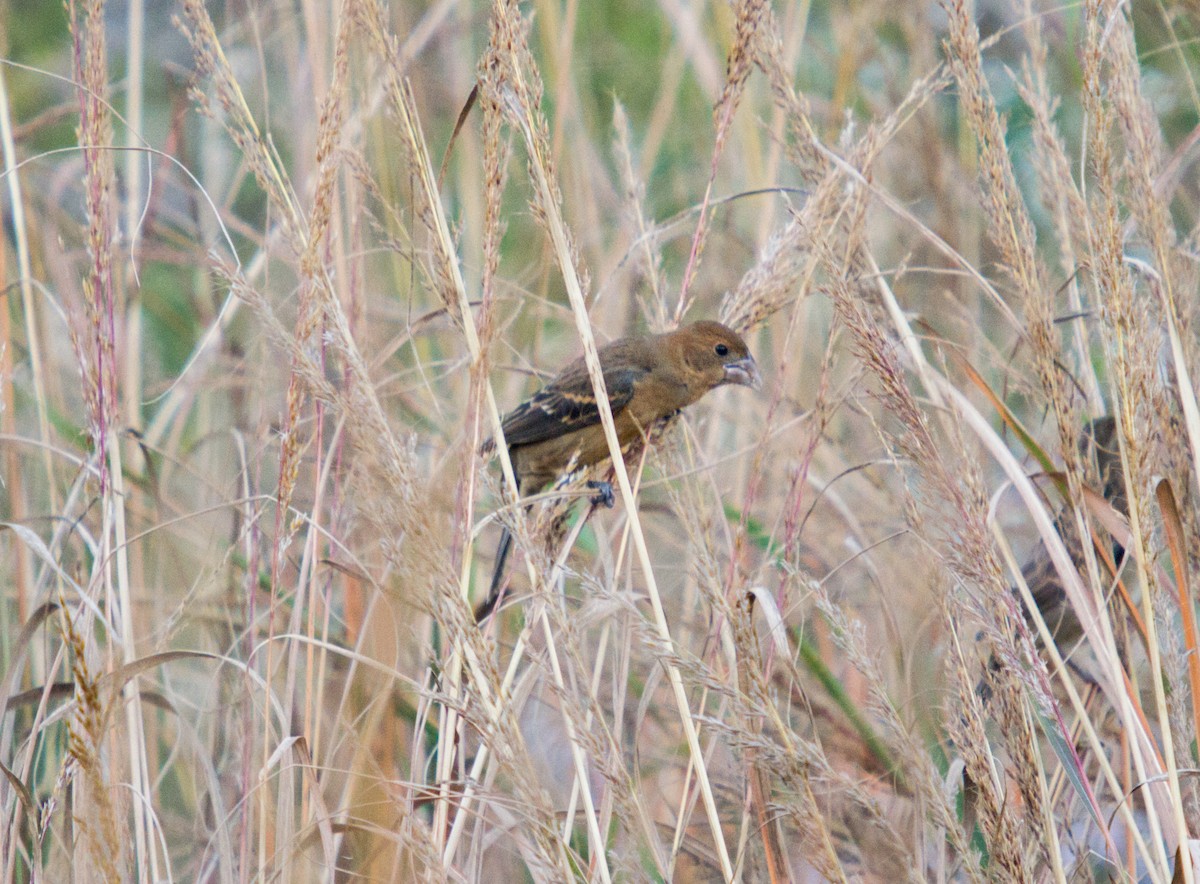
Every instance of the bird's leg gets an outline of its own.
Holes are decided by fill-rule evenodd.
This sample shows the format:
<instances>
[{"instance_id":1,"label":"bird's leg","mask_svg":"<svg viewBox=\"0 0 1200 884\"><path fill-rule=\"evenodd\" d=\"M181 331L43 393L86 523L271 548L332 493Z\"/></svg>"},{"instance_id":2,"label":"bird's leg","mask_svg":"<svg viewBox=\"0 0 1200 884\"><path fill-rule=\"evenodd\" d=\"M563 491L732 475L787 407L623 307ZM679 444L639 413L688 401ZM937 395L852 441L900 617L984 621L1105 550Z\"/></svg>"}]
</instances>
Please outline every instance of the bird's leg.
<instances>
[{"instance_id":1,"label":"bird's leg","mask_svg":"<svg viewBox=\"0 0 1200 884\"><path fill-rule=\"evenodd\" d=\"M591 503L595 505L603 505L607 508L613 508L615 504L615 500L613 488L611 482L595 480L589 480L586 484L588 488L595 490L599 493L591 498Z\"/></svg>"},{"instance_id":2,"label":"bird's leg","mask_svg":"<svg viewBox=\"0 0 1200 884\"><path fill-rule=\"evenodd\" d=\"M1069 658L1064 661L1068 667L1080 678L1083 683L1091 687L1098 687L1098 682L1094 676L1072 659Z\"/></svg>"},{"instance_id":3,"label":"bird's leg","mask_svg":"<svg viewBox=\"0 0 1200 884\"><path fill-rule=\"evenodd\" d=\"M513 542L513 536L511 531L505 524L497 549L493 573L487 597L475 610L475 620L478 625L491 614L499 601L504 587L504 581L507 562ZM516 497L520 498L522 490L522 481L518 478L516 485Z\"/></svg>"},{"instance_id":4,"label":"bird's leg","mask_svg":"<svg viewBox=\"0 0 1200 884\"><path fill-rule=\"evenodd\" d=\"M510 530L505 526L498 546L492 579L487 597L475 610L475 623L480 623L491 614L499 600L503 587L507 560L511 549L513 538Z\"/></svg>"}]
</instances>

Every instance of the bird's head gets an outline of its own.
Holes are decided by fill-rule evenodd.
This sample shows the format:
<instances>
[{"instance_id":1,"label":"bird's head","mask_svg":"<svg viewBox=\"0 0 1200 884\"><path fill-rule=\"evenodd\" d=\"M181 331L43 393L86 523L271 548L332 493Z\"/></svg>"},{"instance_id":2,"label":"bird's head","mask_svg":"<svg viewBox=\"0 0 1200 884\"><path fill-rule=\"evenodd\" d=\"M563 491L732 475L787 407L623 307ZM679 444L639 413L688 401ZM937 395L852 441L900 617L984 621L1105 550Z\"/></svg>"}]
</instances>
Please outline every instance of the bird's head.
<instances>
[{"instance_id":1,"label":"bird's head","mask_svg":"<svg viewBox=\"0 0 1200 884\"><path fill-rule=\"evenodd\" d=\"M757 365L742 337L726 326L712 321L700 321L684 327L673 333L673 344L677 347L680 358L705 390L725 384L737 384L759 389L762 381Z\"/></svg>"}]
</instances>

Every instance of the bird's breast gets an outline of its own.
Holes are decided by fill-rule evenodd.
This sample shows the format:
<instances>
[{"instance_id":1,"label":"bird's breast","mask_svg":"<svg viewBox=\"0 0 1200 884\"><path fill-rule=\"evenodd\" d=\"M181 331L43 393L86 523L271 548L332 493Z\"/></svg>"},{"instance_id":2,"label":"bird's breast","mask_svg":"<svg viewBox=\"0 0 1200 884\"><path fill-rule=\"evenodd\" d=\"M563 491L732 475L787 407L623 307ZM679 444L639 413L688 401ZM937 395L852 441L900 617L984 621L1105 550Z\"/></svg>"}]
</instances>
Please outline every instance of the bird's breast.
<instances>
[{"instance_id":1,"label":"bird's breast","mask_svg":"<svg viewBox=\"0 0 1200 884\"><path fill-rule=\"evenodd\" d=\"M656 374L646 378L639 384L635 395L626 410L636 422L642 432L657 421L689 405L696 400L689 384L681 379L668 375Z\"/></svg>"}]
</instances>

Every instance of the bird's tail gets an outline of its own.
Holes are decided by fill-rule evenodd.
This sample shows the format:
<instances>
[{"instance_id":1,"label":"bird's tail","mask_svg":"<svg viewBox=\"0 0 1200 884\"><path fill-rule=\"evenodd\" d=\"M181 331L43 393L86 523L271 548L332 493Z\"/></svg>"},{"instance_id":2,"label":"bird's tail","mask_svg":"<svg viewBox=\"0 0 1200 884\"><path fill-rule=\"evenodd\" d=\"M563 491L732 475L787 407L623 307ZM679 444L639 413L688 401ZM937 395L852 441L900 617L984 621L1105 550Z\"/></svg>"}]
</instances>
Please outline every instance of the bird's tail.
<instances>
[{"instance_id":1,"label":"bird's tail","mask_svg":"<svg viewBox=\"0 0 1200 884\"><path fill-rule=\"evenodd\" d=\"M497 550L492 579L487 597L475 610L475 619L477 623L481 622L490 615L499 599L500 592L503 585L507 560L511 550L513 538L511 532L508 527L504 527Z\"/></svg>"}]
</instances>

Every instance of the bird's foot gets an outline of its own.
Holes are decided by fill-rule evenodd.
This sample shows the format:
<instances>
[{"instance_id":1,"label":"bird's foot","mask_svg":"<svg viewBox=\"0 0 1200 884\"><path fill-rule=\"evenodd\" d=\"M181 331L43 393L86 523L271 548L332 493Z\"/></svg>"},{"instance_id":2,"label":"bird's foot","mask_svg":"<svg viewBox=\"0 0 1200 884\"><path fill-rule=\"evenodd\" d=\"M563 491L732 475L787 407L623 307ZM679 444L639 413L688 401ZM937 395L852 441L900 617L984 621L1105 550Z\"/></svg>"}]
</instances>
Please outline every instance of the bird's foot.
<instances>
[{"instance_id":1,"label":"bird's foot","mask_svg":"<svg viewBox=\"0 0 1200 884\"><path fill-rule=\"evenodd\" d=\"M613 508L615 504L615 500L613 488L610 482L592 480L587 482L587 487L597 491L597 494L591 498L591 502L595 505L603 505L607 508Z\"/></svg>"}]
</instances>

